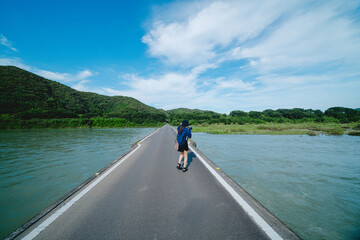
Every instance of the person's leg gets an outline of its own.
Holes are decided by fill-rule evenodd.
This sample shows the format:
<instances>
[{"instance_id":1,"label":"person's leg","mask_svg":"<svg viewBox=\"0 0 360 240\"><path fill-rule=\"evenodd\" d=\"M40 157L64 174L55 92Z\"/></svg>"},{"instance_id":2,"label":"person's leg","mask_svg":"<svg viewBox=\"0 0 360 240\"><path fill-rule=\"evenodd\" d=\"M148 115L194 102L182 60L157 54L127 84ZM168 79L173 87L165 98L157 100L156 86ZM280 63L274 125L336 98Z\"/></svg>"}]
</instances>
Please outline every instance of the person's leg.
<instances>
[{"instance_id":1,"label":"person's leg","mask_svg":"<svg viewBox=\"0 0 360 240\"><path fill-rule=\"evenodd\" d=\"M181 164L181 161L184 155L184 152L181 152L179 157L178 164Z\"/></svg>"},{"instance_id":2,"label":"person's leg","mask_svg":"<svg viewBox=\"0 0 360 240\"><path fill-rule=\"evenodd\" d=\"M183 154L185 153L181 152L179 158L178 162L177 169L182 170L181 161L183 157Z\"/></svg>"},{"instance_id":3,"label":"person's leg","mask_svg":"<svg viewBox=\"0 0 360 240\"><path fill-rule=\"evenodd\" d=\"M189 152L185 151L183 152L184 158L184 163L183 167L186 168L187 167L188 153Z\"/></svg>"}]
</instances>

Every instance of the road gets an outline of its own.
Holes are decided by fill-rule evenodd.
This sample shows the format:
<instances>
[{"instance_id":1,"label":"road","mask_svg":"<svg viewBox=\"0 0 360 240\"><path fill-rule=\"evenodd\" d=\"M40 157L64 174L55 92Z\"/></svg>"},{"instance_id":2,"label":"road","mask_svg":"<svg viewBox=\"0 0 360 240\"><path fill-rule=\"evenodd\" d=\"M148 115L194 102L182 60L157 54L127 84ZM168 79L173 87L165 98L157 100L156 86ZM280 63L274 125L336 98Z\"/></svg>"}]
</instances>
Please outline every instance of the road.
<instances>
[{"instance_id":1,"label":"road","mask_svg":"<svg viewBox=\"0 0 360 240\"><path fill-rule=\"evenodd\" d=\"M35 239L163 239L269 239L268 235L260 228L202 163L194 152L189 152L189 170L184 173L176 169L177 161L179 154L173 147L176 133L169 125L165 126L146 139L117 167L74 203L36 236ZM26 234L34 230L30 229Z\"/></svg>"}]
</instances>

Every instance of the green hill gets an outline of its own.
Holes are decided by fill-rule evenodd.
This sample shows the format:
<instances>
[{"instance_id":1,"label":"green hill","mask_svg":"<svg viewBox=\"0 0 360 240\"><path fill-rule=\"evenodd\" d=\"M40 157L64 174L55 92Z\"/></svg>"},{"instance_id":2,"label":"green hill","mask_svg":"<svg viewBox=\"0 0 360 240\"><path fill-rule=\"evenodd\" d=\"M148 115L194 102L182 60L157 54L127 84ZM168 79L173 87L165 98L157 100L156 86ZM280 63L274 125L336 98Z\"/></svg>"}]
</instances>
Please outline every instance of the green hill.
<instances>
[{"instance_id":1,"label":"green hill","mask_svg":"<svg viewBox=\"0 0 360 240\"><path fill-rule=\"evenodd\" d=\"M88 118L100 117L107 118L122 118L132 122L140 124L152 122L153 123L166 121L166 116L165 111L148 106L135 99L130 97L116 96L111 97L89 92L81 92L54 81L49 80L24 70L11 66L0 66L0 114L23 120L35 119Z\"/></svg>"},{"instance_id":2,"label":"green hill","mask_svg":"<svg viewBox=\"0 0 360 240\"><path fill-rule=\"evenodd\" d=\"M105 96L94 93L78 91L57 82L49 80L13 66L0 66L0 129L9 128L37 128L60 127L85 127L89 126L102 127L147 126L159 126L168 121L173 125L178 125L184 119L188 119L192 125L223 124L235 124L290 123L316 122L321 123L347 123L360 121L360 111L354 109L341 107L332 107L323 112L319 110L297 108L289 109L265 110L261 112L256 111L244 112L240 110L234 110L229 115L195 109L180 108L166 111L148 106L133 98L121 96Z\"/></svg>"}]
</instances>

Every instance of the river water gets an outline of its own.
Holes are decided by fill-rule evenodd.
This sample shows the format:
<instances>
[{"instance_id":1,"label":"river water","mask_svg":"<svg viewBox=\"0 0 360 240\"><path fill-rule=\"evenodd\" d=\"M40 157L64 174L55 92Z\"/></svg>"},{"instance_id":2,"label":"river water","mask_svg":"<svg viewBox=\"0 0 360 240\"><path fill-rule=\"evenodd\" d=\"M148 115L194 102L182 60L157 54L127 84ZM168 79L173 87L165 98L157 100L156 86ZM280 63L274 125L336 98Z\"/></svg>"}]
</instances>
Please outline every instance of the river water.
<instances>
[{"instance_id":1,"label":"river water","mask_svg":"<svg viewBox=\"0 0 360 240\"><path fill-rule=\"evenodd\" d=\"M304 239L358 239L360 226L360 137L340 136L307 136L217 135L194 133L192 138L197 142L198 148L267 208ZM65 129L43 130L4 130L0 132L0 238L4 236L78 185L130 149L131 144L154 131L153 128L127 128L122 129Z\"/></svg>"},{"instance_id":2,"label":"river water","mask_svg":"<svg viewBox=\"0 0 360 240\"><path fill-rule=\"evenodd\" d=\"M288 226L304 239L360 239L360 137L345 136L286 136L252 135L215 135L200 133L194 133L193 138L202 152Z\"/></svg>"},{"instance_id":3,"label":"river water","mask_svg":"<svg viewBox=\"0 0 360 240\"><path fill-rule=\"evenodd\" d=\"M129 150L132 144L154 131L154 128L123 128L119 129L60 129L28 130L0 130L0 239L5 236L68 192Z\"/></svg>"}]
</instances>

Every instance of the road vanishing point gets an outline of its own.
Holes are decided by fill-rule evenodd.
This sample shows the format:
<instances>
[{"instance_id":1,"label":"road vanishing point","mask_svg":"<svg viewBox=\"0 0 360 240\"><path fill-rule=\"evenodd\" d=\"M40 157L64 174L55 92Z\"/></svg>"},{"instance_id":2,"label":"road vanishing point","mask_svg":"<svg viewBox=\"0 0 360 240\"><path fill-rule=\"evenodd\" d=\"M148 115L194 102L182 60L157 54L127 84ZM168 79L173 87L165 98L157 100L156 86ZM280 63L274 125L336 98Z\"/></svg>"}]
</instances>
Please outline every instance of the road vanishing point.
<instances>
[{"instance_id":1,"label":"road vanishing point","mask_svg":"<svg viewBox=\"0 0 360 240\"><path fill-rule=\"evenodd\" d=\"M4 239L62 239L88 240L93 239L221 239L299 239L299 237L221 170L192 144L190 144L188 171L183 172L176 169L179 153L174 148L174 143L176 136L176 131L167 124L134 145L131 150L105 168L8 236Z\"/></svg>"}]
</instances>

